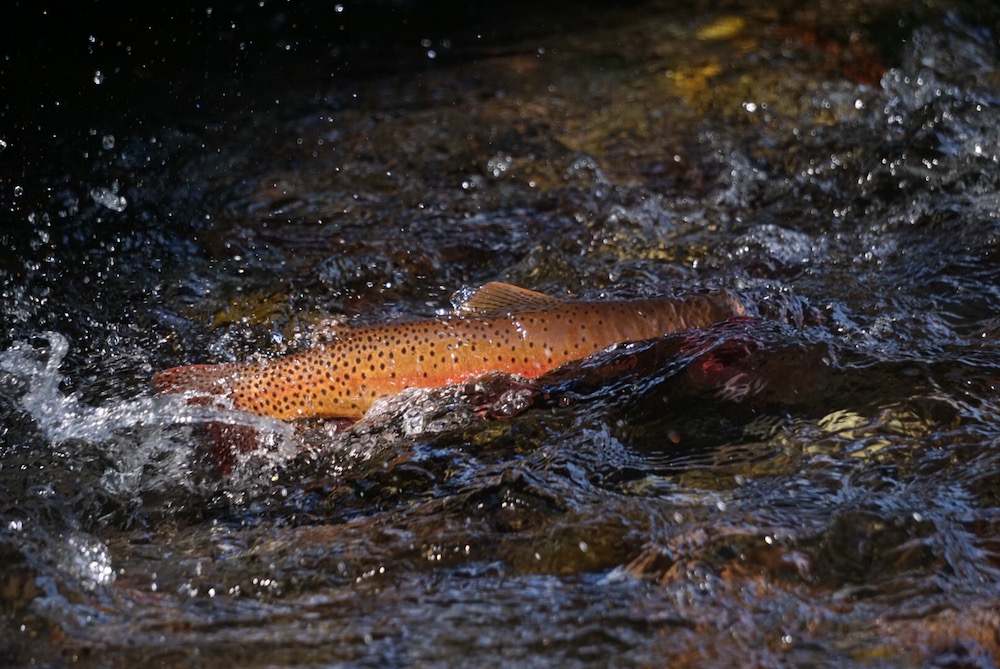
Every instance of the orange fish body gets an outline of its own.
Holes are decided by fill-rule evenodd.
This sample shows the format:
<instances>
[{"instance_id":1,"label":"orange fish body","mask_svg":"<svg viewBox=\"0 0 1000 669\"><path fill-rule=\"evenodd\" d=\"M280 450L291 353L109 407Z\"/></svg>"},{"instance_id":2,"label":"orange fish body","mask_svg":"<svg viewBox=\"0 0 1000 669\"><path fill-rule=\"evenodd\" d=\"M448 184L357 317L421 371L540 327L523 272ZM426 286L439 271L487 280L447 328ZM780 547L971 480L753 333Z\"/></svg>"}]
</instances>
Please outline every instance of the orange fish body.
<instances>
[{"instance_id":1,"label":"orange fish body","mask_svg":"<svg viewBox=\"0 0 1000 669\"><path fill-rule=\"evenodd\" d=\"M177 367L159 372L152 378L155 389L160 393L193 392L227 397L234 408L280 419L318 417L359 419L378 397L394 395L407 387L443 387L497 371L535 378L567 362L580 359L616 344L654 338L684 329L700 327L747 313L743 303L728 290L682 297L664 297L613 302L567 301L506 284L492 283L481 288L455 314L444 318L344 329L329 343L270 361Z\"/></svg>"}]
</instances>

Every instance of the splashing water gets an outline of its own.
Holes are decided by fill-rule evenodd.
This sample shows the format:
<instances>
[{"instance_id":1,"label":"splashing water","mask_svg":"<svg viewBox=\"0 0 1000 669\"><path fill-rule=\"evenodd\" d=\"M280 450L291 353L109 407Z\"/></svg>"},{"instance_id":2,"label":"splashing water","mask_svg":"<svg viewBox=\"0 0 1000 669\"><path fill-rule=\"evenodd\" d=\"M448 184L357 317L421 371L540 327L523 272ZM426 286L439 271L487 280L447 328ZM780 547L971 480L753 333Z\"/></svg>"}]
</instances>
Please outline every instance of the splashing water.
<instances>
[{"instance_id":1,"label":"splashing water","mask_svg":"<svg viewBox=\"0 0 1000 669\"><path fill-rule=\"evenodd\" d=\"M104 406L87 406L76 393L64 393L59 386L65 381L59 370L70 346L65 336L55 332L46 332L42 336L49 343L47 355L26 342L17 342L0 355L0 368L28 387L19 400L22 409L27 412L52 446L90 448L99 447L111 463L101 479L106 490L113 494L130 494L159 489L180 482L189 470L194 453L191 443L193 426L218 422L253 429L259 437L259 452L265 453L272 464L278 464L292 457L296 450L292 444L293 429L286 423L218 407L209 407L187 404L187 397L142 397L131 400L116 400Z\"/></svg>"},{"instance_id":2,"label":"splashing water","mask_svg":"<svg viewBox=\"0 0 1000 669\"><path fill-rule=\"evenodd\" d=\"M113 583L115 579L110 552L105 544L95 537L78 532L67 537L64 542L56 544L51 550L53 562L78 582L87 590L93 591L99 587Z\"/></svg>"}]
</instances>

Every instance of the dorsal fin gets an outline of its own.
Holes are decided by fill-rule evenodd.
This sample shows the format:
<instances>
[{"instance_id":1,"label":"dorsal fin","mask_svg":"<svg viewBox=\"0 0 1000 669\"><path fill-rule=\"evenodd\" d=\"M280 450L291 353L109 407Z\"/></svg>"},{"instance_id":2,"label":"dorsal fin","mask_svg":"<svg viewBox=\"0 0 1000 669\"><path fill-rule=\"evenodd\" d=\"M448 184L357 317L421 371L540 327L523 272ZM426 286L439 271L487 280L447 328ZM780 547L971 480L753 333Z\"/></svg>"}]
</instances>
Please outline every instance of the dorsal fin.
<instances>
[{"instance_id":1,"label":"dorsal fin","mask_svg":"<svg viewBox=\"0 0 1000 669\"><path fill-rule=\"evenodd\" d=\"M460 295L459 300L458 310L464 312L473 312L482 314L491 313L510 313L518 311L543 309L550 308L563 304L563 300L548 295L509 284L498 282L491 282L466 295Z\"/></svg>"}]
</instances>

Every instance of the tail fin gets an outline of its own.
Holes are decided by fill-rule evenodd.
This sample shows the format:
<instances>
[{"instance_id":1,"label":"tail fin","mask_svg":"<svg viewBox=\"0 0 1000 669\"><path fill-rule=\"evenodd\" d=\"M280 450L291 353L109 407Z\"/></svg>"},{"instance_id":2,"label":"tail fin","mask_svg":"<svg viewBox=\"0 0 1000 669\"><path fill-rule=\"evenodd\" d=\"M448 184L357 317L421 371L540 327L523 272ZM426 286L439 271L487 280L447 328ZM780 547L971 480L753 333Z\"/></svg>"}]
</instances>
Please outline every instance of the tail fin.
<instances>
[{"instance_id":1,"label":"tail fin","mask_svg":"<svg viewBox=\"0 0 1000 669\"><path fill-rule=\"evenodd\" d=\"M240 365L231 363L214 365L205 364L177 367L161 371L155 374L151 380L155 391L160 394L166 394L188 392L213 395L223 395L227 393Z\"/></svg>"}]
</instances>

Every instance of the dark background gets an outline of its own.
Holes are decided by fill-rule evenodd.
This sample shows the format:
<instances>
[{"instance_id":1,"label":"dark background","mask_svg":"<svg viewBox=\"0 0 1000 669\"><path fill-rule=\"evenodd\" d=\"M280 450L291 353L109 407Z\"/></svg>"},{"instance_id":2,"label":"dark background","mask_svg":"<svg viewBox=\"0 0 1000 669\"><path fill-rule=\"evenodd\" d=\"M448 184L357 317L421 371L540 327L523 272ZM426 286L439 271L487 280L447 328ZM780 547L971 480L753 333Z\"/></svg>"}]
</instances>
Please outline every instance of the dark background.
<instances>
[{"instance_id":1,"label":"dark background","mask_svg":"<svg viewBox=\"0 0 1000 669\"><path fill-rule=\"evenodd\" d=\"M356 77L428 66L427 49L435 49L437 64L498 48L511 38L559 30L599 20L600 3L572 2L504 4L448 1L371 0L366 2L263 2L161 3L157 5L91 1L68 3L17 2L5 13L0 65L0 108L6 133L30 131L47 122L75 122L133 115L132 104L149 111L197 115L219 111L227 104L261 104L260 96L280 82L260 80L262 66L288 65L283 71L289 77L310 77L321 83L339 77ZM104 77L100 86L93 81L98 70Z\"/></svg>"},{"instance_id":2,"label":"dark background","mask_svg":"<svg viewBox=\"0 0 1000 669\"><path fill-rule=\"evenodd\" d=\"M48 184L51 190L73 180L65 171L84 169L79 147L93 144L94 133L128 137L148 136L164 128L203 128L236 112L263 111L288 102L288 90L315 91L317 95L349 88L351 80L411 72L504 51L516 40L579 28L599 21L607 8L597 2L510 2L501 4L448 0L368 0L364 2L323 2L246 1L145 3L87 0L78 2L15 2L4 7L0 30L0 223L9 230L20 227L31 193L14 195L18 184Z\"/></svg>"}]
</instances>

